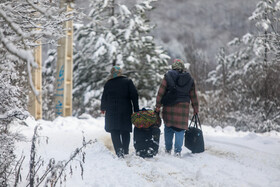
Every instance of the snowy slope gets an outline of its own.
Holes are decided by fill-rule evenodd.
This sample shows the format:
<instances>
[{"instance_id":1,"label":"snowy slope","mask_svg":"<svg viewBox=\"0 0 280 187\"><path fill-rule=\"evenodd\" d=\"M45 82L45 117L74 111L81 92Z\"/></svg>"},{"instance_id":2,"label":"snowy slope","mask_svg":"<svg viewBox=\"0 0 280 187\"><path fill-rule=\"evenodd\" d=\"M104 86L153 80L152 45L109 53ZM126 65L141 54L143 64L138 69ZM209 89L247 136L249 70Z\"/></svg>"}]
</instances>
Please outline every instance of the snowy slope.
<instances>
[{"instance_id":1,"label":"snowy slope","mask_svg":"<svg viewBox=\"0 0 280 187\"><path fill-rule=\"evenodd\" d=\"M196 154L192 154L184 147L182 153L182 158L178 158L164 153L164 138L161 134L160 149L159 153L155 158L145 159L135 156L135 152L131 140L130 147L130 154L124 159L116 158L112 151L112 146L109 134L104 131L104 118L94 119L86 115L87 119L79 119L72 117L62 118L60 117L52 122L48 121L35 121L29 118L27 121L28 127L24 126L18 126L12 131L21 131L27 138L28 142L17 142L17 155L23 154L29 159L30 142L35 125L39 123L42 128L39 133L42 137L38 149L40 156L47 161L51 158L58 160L67 160L72 152L77 148L81 146L83 133L87 140L96 138L97 142L87 147L83 178L83 180L80 175L80 167L78 162L74 161L71 167L75 168L72 176L68 174L66 183L62 186L72 187L125 186L154 186L158 187L171 186L244 186L259 186L280 187L280 134L275 132L263 134L258 134L247 132L235 132L234 127L218 128L203 126L206 148L204 153ZM27 159L23 165L22 175L24 180L28 169L28 163ZM47 145L44 140L45 135L49 137ZM19 186L26 186L26 182L22 181Z\"/></svg>"},{"instance_id":2,"label":"snowy slope","mask_svg":"<svg viewBox=\"0 0 280 187\"><path fill-rule=\"evenodd\" d=\"M178 57L185 58L183 48L187 45L193 45L193 47L201 49L206 52L212 62L215 62L215 54L217 54L219 48L224 46L235 37L240 37L250 31L250 32L254 31L254 23L250 23L248 19L256 7L259 0L236 0L232 1L226 0L164 0L159 0L152 5L156 8L151 13L150 17L151 19L151 24L157 25L153 33L157 42L173 55ZM75 0L76 6L82 9L86 12L88 12L89 5L90 0ZM144 0L115 0L115 4L124 4L130 7L137 2L141 2Z\"/></svg>"}]
</instances>

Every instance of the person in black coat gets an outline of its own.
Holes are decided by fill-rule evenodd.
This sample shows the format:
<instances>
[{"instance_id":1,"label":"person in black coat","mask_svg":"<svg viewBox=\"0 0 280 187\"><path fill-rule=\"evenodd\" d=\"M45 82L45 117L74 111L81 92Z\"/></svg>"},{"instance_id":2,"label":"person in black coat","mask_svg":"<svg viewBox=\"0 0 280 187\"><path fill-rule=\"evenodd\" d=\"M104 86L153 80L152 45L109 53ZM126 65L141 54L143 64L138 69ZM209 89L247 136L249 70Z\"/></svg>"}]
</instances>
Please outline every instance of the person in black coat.
<instances>
[{"instance_id":1,"label":"person in black coat","mask_svg":"<svg viewBox=\"0 0 280 187\"><path fill-rule=\"evenodd\" d=\"M101 103L101 111L105 116L105 131L111 133L111 137L114 149L118 157L123 157L124 155L129 153L130 133L132 130L132 125L131 121L132 107L135 113L139 111L138 94L132 80L122 75L122 71L120 67L116 66L112 66L111 72L110 79L106 82L102 96Z\"/></svg>"}]
</instances>

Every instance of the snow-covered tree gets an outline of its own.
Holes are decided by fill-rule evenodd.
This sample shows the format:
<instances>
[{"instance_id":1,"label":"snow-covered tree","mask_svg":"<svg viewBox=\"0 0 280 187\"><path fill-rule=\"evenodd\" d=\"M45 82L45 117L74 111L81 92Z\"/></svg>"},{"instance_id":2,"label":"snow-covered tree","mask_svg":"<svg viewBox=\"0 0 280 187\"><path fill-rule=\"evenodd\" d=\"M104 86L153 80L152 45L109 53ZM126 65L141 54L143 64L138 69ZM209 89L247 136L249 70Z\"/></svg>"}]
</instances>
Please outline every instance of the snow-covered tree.
<instances>
[{"instance_id":1,"label":"snow-covered tree","mask_svg":"<svg viewBox=\"0 0 280 187\"><path fill-rule=\"evenodd\" d=\"M279 84L271 84L272 80L274 82L276 81L275 77L280 77L278 76L280 65L279 66L280 56L280 25L279 27L280 19L280 0L262 0L257 4L257 8L249 19L253 21L258 29L258 33L255 35L258 39L261 46L259 47L257 52L262 56L262 70L264 73L264 77L263 82L264 86L262 92L262 96L269 100L273 100L280 92L280 88Z\"/></svg>"},{"instance_id":2,"label":"snow-covered tree","mask_svg":"<svg viewBox=\"0 0 280 187\"><path fill-rule=\"evenodd\" d=\"M37 68L37 64L34 59L33 54L34 48L38 46L39 42L43 44L48 43L54 43L58 38L62 37L64 33L62 23L74 17L70 14L66 14L64 10L59 8L58 4L58 0L51 1L47 0L34 1L28 0L24 1L12 0L1 0L0 3L0 91L1 95L0 100L0 139L1 151L0 158L2 167L0 168L1 178L1 185L10 184L14 178L10 176L5 178L5 176L11 175L13 159L14 158L13 147L16 135L12 134L9 129L12 121L15 119L24 119L29 115L27 111L28 96L29 90L32 90L35 95L39 97L39 93L35 89L32 82L31 71L32 68ZM2 160L7 160L6 165L2 165Z\"/></svg>"},{"instance_id":3,"label":"snow-covered tree","mask_svg":"<svg viewBox=\"0 0 280 187\"><path fill-rule=\"evenodd\" d=\"M110 70L113 65L118 65L122 67L124 74L133 80L139 92L140 98L144 98L149 100L155 95L160 79L161 74L165 73L168 57L163 49L155 44L153 37L148 34L154 27L149 24L146 12L152 10L151 0L137 4L130 9L123 5L116 4L116 1L98 0L91 3L92 10L89 15L91 22L84 26L79 26L75 32L75 38L76 44L74 54L74 88L73 93L75 114L78 115L85 112L97 115L100 104L100 100L103 88L108 76Z\"/></svg>"},{"instance_id":4,"label":"snow-covered tree","mask_svg":"<svg viewBox=\"0 0 280 187\"><path fill-rule=\"evenodd\" d=\"M62 23L74 17L64 12L64 10L59 8L58 5L59 1L51 1L47 0L37 1L29 1L3 0L0 4L0 38L1 56L1 62L5 68L1 68L0 73L12 76L12 80L18 79L19 80L28 80L30 86L36 96L40 94L35 89L32 82L31 71L32 68L37 68L37 64L34 60L33 53L34 48L39 45L39 41L43 44L48 43L54 43L59 38L63 36L63 30ZM21 99L22 101L27 102L26 98L19 97L20 90L15 94L10 94L9 97L15 99L5 99L10 100ZM1 116L15 107L13 108L2 106ZM18 76L24 75L29 77L24 78ZM26 110L26 104L21 106ZM10 87L8 82L6 82L7 87ZM28 91L28 86L23 89ZM7 102L1 102L2 105ZM17 69L14 67L21 67Z\"/></svg>"},{"instance_id":5,"label":"snow-covered tree","mask_svg":"<svg viewBox=\"0 0 280 187\"><path fill-rule=\"evenodd\" d=\"M42 93L42 107L43 119L49 120L53 120L55 117L55 91L56 79L55 81L56 75L56 67L57 57L57 53L55 49L52 49L48 51L48 56L47 60L43 63L42 74L42 86L43 84Z\"/></svg>"},{"instance_id":6,"label":"snow-covered tree","mask_svg":"<svg viewBox=\"0 0 280 187\"><path fill-rule=\"evenodd\" d=\"M165 54L165 52L161 47L156 45L153 37L148 35L154 27L154 25L150 25L147 15L153 8L151 5L152 0L148 0L138 4L129 11L121 10L121 17L128 18L123 20L124 27L125 29L121 31L120 40L123 51L122 50L122 55L124 66L123 68L129 77L133 79L136 86L138 90L140 97L145 99L150 100L155 97L158 86L161 79L161 75L166 72L167 66L167 61L170 57Z\"/></svg>"},{"instance_id":7,"label":"snow-covered tree","mask_svg":"<svg viewBox=\"0 0 280 187\"><path fill-rule=\"evenodd\" d=\"M14 119L18 119L22 120L28 116L28 112L26 112L27 104L26 102L28 93L26 89L27 81L26 76L26 72L22 71L18 71L23 67L23 63L20 63L16 60L12 61L7 59L14 58L4 49L0 47L0 105L0 164L0 184L4 186L8 186L9 182L13 180L14 173L12 171L12 165L15 161L14 146L14 142L17 136L10 132L10 127L11 123Z\"/></svg>"},{"instance_id":8,"label":"snow-covered tree","mask_svg":"<svg viewBox=\"0 0 280 187\"><path fill-rule=\"evenodd\" d=\"M0 147L1 145L0 153L0 164L1 162L0 169L0 182L1 186L8 186L9 180L9 178L13 177L13 175L14 174L10 173L12 162L13 164L15 160L14 149L14 141L12 140L12 136L10 136L6 134L2 134L1 136L0 134Z\"/></svg>"},{"instance_id":9,"label":"snow-covered tree","mask_svg":"<svg viewBox=\"0 0 280 187\"><path fill-rule=\"evenodd\" d=\"M241 124L239 128L247 130L250 123L255 125L256 131L267 131L272 129L279 130L280 128L278 124L280 119L280 101L278 98L280 86L276 83L280 81L279 75L280 71L279 58L279 40L277 40L279 33L278 23L279 19L279 9L280 3L275 1L260 1L250 20L255 21L259 32L244 35L242 38L236 38L230 42L227 50L227 54L223 53L218 55L218 62L222 62L217 67L215 71L211 73L211 78L208 80L213 83L216 88L213 97L214 97L212 106L218 107L215 110L223 110L223 113L219 112L216 117L222 120L230 119L232 113L239 115L242 114L254 116L245 122L240 123L235 121L236 125ZM226 98L225 102L220 98Z\"/></svg>"},{"instance_id":10,"label":"snow-covered tree","mask_svg":"<svg viewBox=\"0 0 280 187\"><path fill-rule=\"evenodd\" d=\"M78 25L77 29L75 29L74 40L76 44L74 50L74 74L73 105L74 113L79 114L86 112L90 112L98 110L99 106L99 100L101 93L101 89L105 82L105 78L107 77L107 70L112 66L113 62L113 56L114 52L112 42L116 45L119 44L115 40L114 35L109 31L108 24L104 20L108 21L111 13L111 1L103 1L100 0L96 1L92 1L91 6L92 10L89 14L90 23L85 26Z\"/></svg>"},{"instance_id":11,"label":"snow-covered tree","mask_svg":"<svg viewBox=\"0 0 280 187\"><path fill-rule=\"evenodd\" d=\"M186 63L187 61L189 67L188 68L189 71L196 82L196 88L201 92L205 92L207 86L205 81L207 78L210 67L209 62L209 60L204 50L200 49L194 39L193 39L190 41L186 40L186 43L184 47L184 55L186 58Z\"/></svg>"}]
</instances>

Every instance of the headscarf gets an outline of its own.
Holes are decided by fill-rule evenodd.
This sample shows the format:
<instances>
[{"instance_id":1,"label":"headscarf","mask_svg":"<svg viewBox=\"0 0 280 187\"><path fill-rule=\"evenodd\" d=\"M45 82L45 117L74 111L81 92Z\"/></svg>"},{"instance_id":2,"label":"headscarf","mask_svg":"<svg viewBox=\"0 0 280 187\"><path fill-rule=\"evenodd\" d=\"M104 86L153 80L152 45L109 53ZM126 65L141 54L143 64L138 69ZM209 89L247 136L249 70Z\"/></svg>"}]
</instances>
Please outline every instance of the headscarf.
<instances>
[{"instance_id":1,"label":"headscarf","mask_svg":"<svg viewBox=\"0 0 280 187\"><path fill-rule=\"evenodd\" d=\"M185 70L185 66L183 61L180 59L174 59L172 66L172 69L175 70L179 70L184 71Z\"/></svg>"},{"instance_id":2,"label":"headscarf","mask_svg":"<svg viewBox=\"0 0 280 187\"><path fill-rule=\"evenodd\" d=\"M112 79L117 77L122 76L122 69L118 66L113 66L111 70L110 79Z\"/></svg>"}]
</instances>

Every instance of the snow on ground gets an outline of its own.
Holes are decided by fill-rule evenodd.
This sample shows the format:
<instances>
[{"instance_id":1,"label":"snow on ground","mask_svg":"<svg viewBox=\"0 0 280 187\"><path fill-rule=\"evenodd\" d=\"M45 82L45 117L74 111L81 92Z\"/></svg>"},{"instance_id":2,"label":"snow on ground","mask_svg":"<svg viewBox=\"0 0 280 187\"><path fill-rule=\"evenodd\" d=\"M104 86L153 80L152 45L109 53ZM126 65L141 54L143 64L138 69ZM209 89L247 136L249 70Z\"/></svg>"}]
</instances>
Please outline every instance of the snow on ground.
<instances>
[{"instance_id":1,"label":"snow on ground","mask_svg":"<svg viewBox=\"0 0 280 187\"><path fill-rule=\"evenodd\" d=\"M53 121L35 121L29 118L26 122L28 126L19 126L12 130L22 132L27 138L28 142L17 142L17 155L25 154L27 158L23 165L22 175L24 180L28 170L28 161L31 144L30 143L33 133L34 128L38 123L42 127L39 133L41 137L38 149L39 155L47 161L51 158L55 158L56 161L63 160L67 160L76 148L82 146L82 137L85 136L86 140L93 139L97 139L96 143L89 145L86 149L86 158L84 166L83 180L81 177L80 167L78 162L74 161L71 167L75 168L72 176L68 174L66 183L61 186L74 187L111 187L120 186L124 187L145 186L161 187L170 186L174 187L197 186L201 187L206 186L215 186L228 187L232 186L245 187L249 186L274 187L280 187L280 133L274 132L263 134L259 134L248 132L236 132L233 127L227 127L223 129L219 127L214 128L207 126L203 126L206 149L204 153L194 154L184 147L182 153L182 157L178 158L171 155L167 155L164 151L164 146L163 127L161 127L161 137L159 154L153 158L143 159L135 155L135 151L133 147L133 142L130 143L130 154L123 159L117 158L113 152L110 134L105 132L104 127L104 118L95 119L85 115L83 119L73 118L75 117L58 118ZM26 186L26 181L22 181L19 186ZM49 138L47 143L45 142L46 136Z\"/></svg>"}]
</instances>

